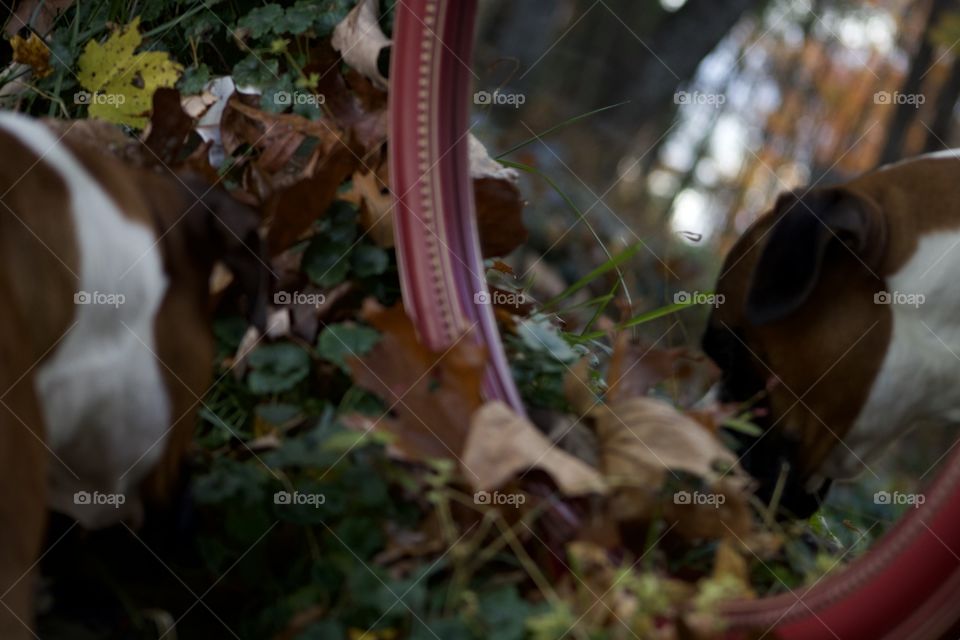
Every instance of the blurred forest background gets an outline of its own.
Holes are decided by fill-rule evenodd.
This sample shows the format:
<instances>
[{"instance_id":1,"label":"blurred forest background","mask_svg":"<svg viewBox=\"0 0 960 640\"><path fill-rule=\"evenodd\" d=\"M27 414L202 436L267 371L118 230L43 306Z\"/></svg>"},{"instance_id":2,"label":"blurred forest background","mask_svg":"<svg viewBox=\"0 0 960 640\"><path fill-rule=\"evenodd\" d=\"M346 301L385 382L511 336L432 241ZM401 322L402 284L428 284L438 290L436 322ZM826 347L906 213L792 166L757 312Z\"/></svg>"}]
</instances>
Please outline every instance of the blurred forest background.
<instances>
[{"instance_id":1,"label":"blurred forest background","mask_svg":"<svg viewBox=\"0 0 960 640\"><path fill-rule=\"evenodd\" d=\"M586 112L612 107L567 125L507 156L537 168L542 174L523 175L531 242L517 272L536 281L533 290L556 294L555 278L571 282L608 258L593 231L612 253L641 240L644 246L625 275L633 296L631 315L670 303L676 290L709 291L727 249L782 191L843 180L900 157L949 148L956 141L955 109L960 88L960 2L953 0L847 2L843 0L558 0L546 8L542 2L483 1L474 64L476 88L523 99L475 106L475 131L496 152ZM700 325L693 323L667 338L674 343L697 341ZM664 326L653 323L644 327L659 336ZM566 195L588 224L580 222ZM690 324L697 314L679 314Z\"/></svg>"}]
</instances>

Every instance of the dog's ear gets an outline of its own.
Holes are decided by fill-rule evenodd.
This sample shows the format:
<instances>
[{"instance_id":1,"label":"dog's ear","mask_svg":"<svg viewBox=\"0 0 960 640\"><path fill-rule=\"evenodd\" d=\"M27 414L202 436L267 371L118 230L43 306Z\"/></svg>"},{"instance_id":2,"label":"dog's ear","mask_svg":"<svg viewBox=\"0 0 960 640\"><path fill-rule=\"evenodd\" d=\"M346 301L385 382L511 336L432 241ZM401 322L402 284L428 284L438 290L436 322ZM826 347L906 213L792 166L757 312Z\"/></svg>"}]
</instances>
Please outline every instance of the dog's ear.
<instances>
[{"instance_id":1,"label":"dog's ear","mask_svg":"<svg viewBox=\"0 0 960 640\"><path fill-rule=\"evenodd\" d=\"M824 188L799 196L790 192L779 197L772 215L776 217L769 231L769 236L754 267L746 297L745 316L750 323L760 325L780 320L795 312L809 297L819 280L828 258L828 249L845 245L870 272L876 271L884 253L886 240L886 225L879 207L871 201L844 188Z\"/></svg>"},{"instance_id":2,"label":"dog's ear","mask_svg":"<svg viewBox=\"0 0 960 640\"><path fill-rule=\"evenodd\" d=\"M266 309L271 283L271 273L263 242L259 232L261 218L254 210L235 199L222 189L208 184L201 179L189 176L182 181L191 195L191 210L186 213L184 221L191 239L191 250L203 252L213 261L220 260L231 271L247 300L249 319L252 325L263 328L266 321Z\"/></svg>"}]
</instances>

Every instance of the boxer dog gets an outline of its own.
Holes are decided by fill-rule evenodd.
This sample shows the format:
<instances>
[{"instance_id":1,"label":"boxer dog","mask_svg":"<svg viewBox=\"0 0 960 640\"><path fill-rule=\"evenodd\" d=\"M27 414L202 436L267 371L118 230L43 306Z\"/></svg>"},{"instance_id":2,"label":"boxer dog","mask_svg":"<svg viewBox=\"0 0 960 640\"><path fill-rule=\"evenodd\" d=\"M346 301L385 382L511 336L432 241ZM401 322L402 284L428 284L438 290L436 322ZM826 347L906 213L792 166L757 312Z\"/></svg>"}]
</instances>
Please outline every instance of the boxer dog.
<instances>
[{"instance_id":1,"label":"boxer dog","mask_svg":"<svg viewBox=\"0 0 960 640\"><path fill-rule=\"evenodd\" d=\"M0 639L31 638L32 570L40 554L48 508L67 514L87 529L140 520L144 501L162 501L177 483L179 463L190 442L197 405L210 380L214 346L209 325L209 277L216 259L229 266L251 304L264 299L265 269L259 255L258 216L221 192L192 179L137 169L48 129L40 122L12 113L0 113L0 342L0 582Z\"/></svg>"},{"instance_id":2,"label":"boxer dog","mask_svg":"<svg viewBox=\"0 0 960 640\"><path fill-rule=\"evenodd\" d=\"M702 348L722 368L721 400L750 403L763 409L765 432L757 441L745 443L743 465L761 481L760 497L769 497L782 469L788 469L781 505L794 516L804 517L816 509L832 478L852 478L878 458L889 444L917 426L951 423L960 418L960 205L955 193L960 174L960 151L931 154L883 167L842 185L789 192L746 230L727 256L716 287L724 302L710 316Z\"/></svg>"}]
</instances>

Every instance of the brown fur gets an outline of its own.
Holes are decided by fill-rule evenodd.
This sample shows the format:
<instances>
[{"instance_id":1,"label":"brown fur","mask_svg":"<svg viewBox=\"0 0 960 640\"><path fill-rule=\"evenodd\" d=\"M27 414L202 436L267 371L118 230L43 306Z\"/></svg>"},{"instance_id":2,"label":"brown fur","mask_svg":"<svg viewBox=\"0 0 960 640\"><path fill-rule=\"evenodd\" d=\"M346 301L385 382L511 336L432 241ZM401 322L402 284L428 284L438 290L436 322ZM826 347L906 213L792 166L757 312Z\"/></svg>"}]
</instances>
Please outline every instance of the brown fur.
<instances>
[{"instance_id":1,"label":"brown fur","mask_svg":"<svg viewBox=\"0 0 960 640\"><path fill-rule=\"evenodd\" d=\"M78 289L79 258L65 184L54 171L16 140L0 130L0 147L6 152L0 166L0 388L4 402L0 407L0 479L6 489L0 498L0 594L7 591L0 608L0 639L9 640L31 637L33 581L30 574L39 555L45 527L47 467L55 462L43 443L45 429L34 388L34 372L68 330L74 315L73 295ZM141 486L147 503L165 504L179 481L181 464L190 445L198 406L210 382L213 342L209 324L208 282L214 261L221 257L237 267L251 292L267 280L258 273L262 265L256 244L257 215L233 202L228 196L196 181L131 167L68 135L62 141L109 194L126 216L150 228L157 236L169 285L156 319L156 355L161 364L173 420L164 455Z\"/></svg>"},{"instance_id":2,"label":"brown fur","mask_svg":"<svg viewBox=\"0 0 960 640\"><path fill-rule=\"evenodd\" d=\"M72 298L78 282L75 276L78 260L72 220L64 204L67 190L61 179L19 142L0 132L0 144L8 161L0 162L0 252L6 268L0 270L0 298L4 310L0 315L0 467L4 490L0 496L0 590L4 607L0 608L0 637L14 639L29 636L25 625L32 621L31 600L35 585L30 572L41 546L46 520L46 488L48 463L56 464L43 444L45 432L33 385L36 368L69 328L74 310Z\"/></svg>"},{"instance_id":3,"label":"brown fur","mask_svg":"<svg viewBox=\"0 0 960 640\"><path fill-rule=\"evenodd\" d=\"M876 212L883 227L883 247L876 242L865 250L883 249L879 256L860 255L837 240L828 249L820 276L812 293L795 312L780 320L758 326L747 321L744 310L757 263L770 236L777 208L758 219L740 238L726 259L715 291L725 296L724 304L713 313L708 331L735 331L746 348L749 362L744 365L769 383L772 420L801 444L796 458L804 476L815 472L828 454L841 442L864 404L883 361L892 333L892 314L888 306L874 304L873 295L886 289L886 277L896 272L911 258L922 235L955 227L960 219L960 201L955 197L960 161L948 159L920 159L874 171L836 188L855 197Z\"/></svg>"}]
</instances>

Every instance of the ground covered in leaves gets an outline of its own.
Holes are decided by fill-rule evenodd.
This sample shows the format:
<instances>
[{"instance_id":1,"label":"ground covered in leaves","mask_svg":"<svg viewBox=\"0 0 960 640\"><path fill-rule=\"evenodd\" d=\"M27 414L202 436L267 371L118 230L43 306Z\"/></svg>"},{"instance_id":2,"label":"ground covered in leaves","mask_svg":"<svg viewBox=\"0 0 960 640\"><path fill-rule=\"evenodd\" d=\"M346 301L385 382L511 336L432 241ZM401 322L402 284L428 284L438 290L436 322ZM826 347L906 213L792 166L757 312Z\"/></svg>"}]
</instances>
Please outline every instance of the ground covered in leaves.
<instances>
[{"instance_id":1,"label":"ground covered in leaves","mask_svg":"<svg viewBox=\"0 0 960 640\"><path fill-rule=\"evenodd\" d=\"M717 602L791 588L814 579L862 551L892 517L888 510L850 516L824 512L785 531L770 518L770 505L756 504L722 430L752 431L750 407L690 406L664 390L668 383L703 392L717 373L699 353L634 342L631 327L686 311L684 303L614 322L620 271L640 247L625 249L550 299L538 300L502 259L525 238L516 173L471 139L471 157L484 251L491 284L504 293L525 293L524 303L496 307L511 364L530 416L481 400L480 379L486 355L468 339L439 354L421 346L401 306L387 184L384 52L392 28L391 3L315 0L281 3L223 2L57 2L18 4L32 30L6 27L16 60L0 77L0 99L19 110L58 119L58 125L142 166L198 172L261 212L276 282L266 334L248 329L228 273L211 283L217 297L215 381L203 404L192 461L191 488L171 519L148 523L143 531L74 532L46 558L40 635L45 638L155 638L396 639L710 638L722 631ZM69 528L55 521L53 538Z\"/></svg>"}]
</instances>

